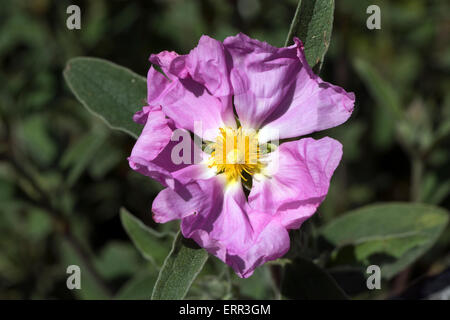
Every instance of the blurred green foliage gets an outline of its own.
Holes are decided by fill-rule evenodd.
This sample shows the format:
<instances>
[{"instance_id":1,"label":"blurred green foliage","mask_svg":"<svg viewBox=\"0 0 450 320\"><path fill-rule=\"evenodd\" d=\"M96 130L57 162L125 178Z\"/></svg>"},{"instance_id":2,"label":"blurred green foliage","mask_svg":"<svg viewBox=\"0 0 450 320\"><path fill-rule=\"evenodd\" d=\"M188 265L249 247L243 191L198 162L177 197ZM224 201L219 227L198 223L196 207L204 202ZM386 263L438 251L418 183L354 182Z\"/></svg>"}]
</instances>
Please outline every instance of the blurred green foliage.
<instances>
[{"instance_id":1,"label":"blurred green foliage","mask_svg":"<svg viewBox=\"0 0 450 320\"><path fill-rule=\"evenodd\" d=\"M149 67L148 56L152 53L170 49L184 54L195 46L200 36L204 33L221 40L240 31L278 46L283 44L298 1L241 0L219 1L209 0L97 1L76 1L82 12L82 30L68 30L66 9L73 1L29 0L6 0L0 7L0 230L0 298L7 299L90 299L95 298L140 299L149 298L160 266L137 251L121 224L119 212L123 205L148 226L163 234L173 234L178 228L177 222L156 226L150 215L151 202L162 186L129 170L126 159L135 141L123 133L113 131L79 105L63 81L62 71L69 58L84 55L106 58L145 76ZM350 296L358 298L386 298L400 293L414 281L428 275L435 275L450 267L450 231L448 226L432 248L397 277L383 282L383 290L368 291L365 287L364 273L354 267L354 252L344 248L335 256L327 256L327 251L310 240L318 233L317 228L343 213L366 204L383 201L420 201L450 209L450 39L449 2L436 0L362 1L340 0L336 3L331 43L321 71L322 78L356 93L355 113L345 125L315 135L330 135L344 144L344 157L333 179L328 197L312 220L304 225L300 233L292 233L291 257L298 253L312 259L328 271ZM238 279L229 268L212 257L186 296L194 299L275 298L280 296L279 261L259 268L250 279ZM82 290L68 290L66 286L66 267L75 263L82 268ZM380 5L382 15L381 30L368 30L366 8L371 4ZM170 240L160 250L170 250Z\"/></svg>"}]
</instances>

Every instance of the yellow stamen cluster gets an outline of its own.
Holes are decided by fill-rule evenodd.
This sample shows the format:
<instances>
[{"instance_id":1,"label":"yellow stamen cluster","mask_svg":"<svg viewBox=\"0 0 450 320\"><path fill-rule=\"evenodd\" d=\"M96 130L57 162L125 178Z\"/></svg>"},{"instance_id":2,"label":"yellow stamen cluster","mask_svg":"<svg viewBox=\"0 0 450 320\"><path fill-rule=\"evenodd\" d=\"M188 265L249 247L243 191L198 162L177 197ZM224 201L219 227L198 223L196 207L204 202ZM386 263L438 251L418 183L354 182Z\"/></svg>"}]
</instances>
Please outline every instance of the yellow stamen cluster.
<instances>
[{"instance_id":1,"label":"yellow stamen cluster","mask_svg":"<svg viewBox=\"0 0 450 320\"><path fill-rule=\"evenodd\" d=\"M211 154L209 161L209 168L215 167L218 173L224 173L228 182L233 182L241 178L246 182L245 172L250 176L260 171L262 164L260 161L260 151L258 143L257 133L251 130L245 130L241 127L238 129L228 128L219 128L220 132L215 141L210 147L214 150Z\"/></svg>"}]
</instances>

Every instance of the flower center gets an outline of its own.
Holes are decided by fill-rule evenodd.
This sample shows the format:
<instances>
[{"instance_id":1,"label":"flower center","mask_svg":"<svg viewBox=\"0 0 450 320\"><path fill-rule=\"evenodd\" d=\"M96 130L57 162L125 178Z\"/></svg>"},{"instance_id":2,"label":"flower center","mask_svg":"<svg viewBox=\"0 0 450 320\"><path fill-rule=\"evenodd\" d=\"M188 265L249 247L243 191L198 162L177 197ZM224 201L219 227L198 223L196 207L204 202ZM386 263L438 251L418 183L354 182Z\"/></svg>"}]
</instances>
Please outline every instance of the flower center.
<instances>
[{"instance_id":1,"label":"flower center","mask_svg":"<svg viewBox=\"0 0 450 320\"><path fill-rule=\"evenodd\" d=\"M211 154L209 161L209 168L215 167L219 174L224 173L228 182L233 182L241 178L245 181L247 181L246 175L252 175L260 171L263 165L260 161L260 150L258 144L257 132L250 130L245 130L241 127L238 129L227 128L219 128L219 135L216 137L216 141L211 144L212 149L214 150Z\"/></svg>"}]
</instances>

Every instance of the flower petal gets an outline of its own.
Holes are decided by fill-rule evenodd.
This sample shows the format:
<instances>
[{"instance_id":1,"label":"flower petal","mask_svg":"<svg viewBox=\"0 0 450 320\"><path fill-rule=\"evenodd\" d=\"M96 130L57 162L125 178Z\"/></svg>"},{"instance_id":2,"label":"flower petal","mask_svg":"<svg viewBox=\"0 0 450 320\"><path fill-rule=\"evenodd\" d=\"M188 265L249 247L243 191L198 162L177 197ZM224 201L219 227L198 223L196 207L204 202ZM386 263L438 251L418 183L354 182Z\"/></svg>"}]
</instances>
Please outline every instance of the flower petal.
<instances>
[{"instance_id":1,"label":"flower petal","mask_svg":"<svg viewBox=\"0 0 450 320\"><path fill-rule=\"evenodd\" d=\"M254 234L253 245L248 248L249 249L234 255L230 253L228 254L226 263L230 265L241 278L246 278L252 275L255 268L269 261L275 260L282 257L288 252L290 245L289 235L285 227L283 227L279 220L274 218L270 215L259 212L252 211L249 215L249 218L253 225L259 225L259 230L255 230Z\"/></svg>"},{"instance_id":2,"label":"flower petal","mask_svg":"<svg viewBox=\"0 0 450 320\"><path fill-rule=\"evenodd\" d=\"M148 74L148 104L153 105L161 105L165 114L174 120L176 127L183 128L203 137L207 140L213 140L217 136L219 127L228 126L235 126L231 95L231 89L223 44L216 40L206 36L202 36L197 47L192 50L188 55L179 55L174 52L164 51L149 58L151 62L161 67L166 77L152 67ZM195 122L202 127L202 132L195 126Z\"/></svg>"},{"instance_id":3,"label":"flower petal","mask_svg":"<svg viewBox=\"0 0 450 320\"><path fill-rule=\"evenodd\" d=\"M282 225L288 229L297 228L314 213L327 194L331 177L342 156L342 145L336 140L326 137L319 140L308 138L281 144L277 150L270 155L271 159L263 173L254 177L252 189L248 199L250 207L255 210L268 212L278 216Z\"/></svg>"},{"instance_id":4,"label":"flower petal","mask_svg":"<svg viewBox=\"0 0 450 320\"><path fill-rule=\"evenodd\" d=\"M147 77L147 103L151 106L160 106L162 97L164 96L166 91L170 89L173 85L172 81L165 76L161 72L157 71L152 65L149 70Z\"/></svg>"},{"instance_id":5,"label":"flower petal","mask_svg":"<svg viewBox=\"0 0 450 320\"><path fill-rule=\"evenodd\" d=\"M193 179L206 177L210 176L206 165L199 163L205 156L201 150L193 143L188 134L184 135L190 140L188 142L171 140L173 132L173 125L170 120L166 118L160 107L154 107L152 108L144 107L144 109L136 114L134 118L139 122L146 121L143 129L128 159L130 167L135 170L158 181L164 185L174 188L176 181L183 184L190 182ZM192 153L185 163L175 163L173 153L179 143L184 143L184 145L190 145L188 151Z\"/></svg>"},{"instance_id":6,"label":"flower petal","mask_svg":"<svg viewBox=\"0 0 450 320\"><path fill-rule=\"evenodd\" d=\"M220 99L213 96L200 84L194 81L190 78L169 80L163 75L151 67L148 76L148 104L154 106L161 106L163 111L166 116L173 120L176 127L188 130L207 140L214 140L218 133L218 128L224 126L224 120L230 117L225 115L231 111L224 111L223 103ZM225 109L232 110L231 104Z\"/></svg>"},{"instance_id":7,"label":"flower petal","mask_svg":"<svg viewBox=\"0 0 450 320\"><path fill-rule=\"evenodd\" d=\"M154 159L157 157L170 141L172 135L172 131L164 114L159 107L149 110L148 107L144 107L144 109L135 114L134 119L141 123L145 120L145 125L131 153L131 157L139 157L149 161Z\"/></svg>"},{"instance_id":8,"label":"flower petal","mask_svg":"<svg viewBox=\"0 0 450 320\"><path fill-rule=\"evenodd\" d=\"M222 197L216 197L210 212L200 212L196 215L192 215L184 217L181 224L181 230L185 237L192 238L209 252L231 266L240 277L249 277L255 268L270 260L277 259L286 253L289 247L289 238L287 232L275 218L260 212L248 212L249 210L241 184L227 187Z\"/></svg>"},{"instance_id":9,"label":"flower petal","mask_svg":"<svg viewBox=\"0 0 450 320\"><path fill-rule=\"evenodd\" d=\"M219 128L225 126L222 116L222 104L221 100L211 95L206 88L190 78L173 80L169 88L161 97L159 102L162 107L163 112L174 121L176 127L188 130L207 140L214 140L218 133Z\"/></svg>"},{"instance_id":10,"label":"flower petal","mask_svg":"<svg viewBox=\"0 0 450 320\"><path fill-rule=\"evenodd\" d=\"M174 189L168 188L161 191L154 200L152 206L153 218L156 222L161 223L190 216L195 216L199 215L212 214L220 208L223 200L223 182L219 177L215 177L208 179L200 179L184 185L177 185Z\"/></svg>"},{"instance_id":11,"label":"flower petal","mask_svg":"<svg viewBox=\"0 0 450 320\"><path fill-rule=\"evenodd\" d=\"M288 95L290 89L290 85L295 79L296 74L300 68L295 49L291 48L275 48L266 43L251 38L241 33L236 36L225 38L224 45L231 56L232 63L230 76L234 94L234 100L236 111L242 124L254 129L258 128L273 111L284 97Z\"/></svg>"},{"instance_id":12,"label":"flower petal","mask_svg":"<svg viewBox=\"0 0 450 320\"><path fill-rule=\"evenodd\" d=\"M227 63L223 44L219 41L204 35L200 39L197 47L192 50L187 56L186 61L186 68L193 79L207 88L211 94L217 97L227 96L231 94L231 87L229 79Z\"/></svg>"},{"instance_id":13,"label":"flower petal","mask_svg":"<svg viewBox=\"0 0 450 320\"><path fill-rule=\"evenodd\" d=\"M282 139L296 137L339 125L349 118L353 110L354 98L353 93L347 93L342 88L326 83L313 73L306 61L301 41L295 38L295 44L289 47L277 48L266 43L252 39L245 35L239 35L225 39L224 44L232 58L232 64L230 77L234 93L234 101L237 113L241 122L246 126L254 128L262 127L259 134L259 139L263 142L278 138Z\"/></svg>"},{"instance_id":14,"label":"flower petal","mask_svg":"<svg viewBox=\"0 0 450 320\"><path fill-rule=\"evenodd\" d=\"M157 54L151 54L151 55L149 59L152 64L155 64L159 66L166 75L170 78L170 68L172 64L173 60L179 57L179 54L173 51L163 51Z\"/></svg>"}]
</instances>

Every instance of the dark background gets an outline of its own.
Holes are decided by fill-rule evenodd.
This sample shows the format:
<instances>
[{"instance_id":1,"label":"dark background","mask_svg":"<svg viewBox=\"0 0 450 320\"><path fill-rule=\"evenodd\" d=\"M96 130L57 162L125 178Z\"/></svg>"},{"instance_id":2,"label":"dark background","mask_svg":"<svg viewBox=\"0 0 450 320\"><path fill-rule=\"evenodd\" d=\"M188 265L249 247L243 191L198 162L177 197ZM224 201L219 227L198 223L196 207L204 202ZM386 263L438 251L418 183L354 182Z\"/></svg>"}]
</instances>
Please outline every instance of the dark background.
<instances>
[{"instance_id":1,"label":"dark background","mask_svg":"<svg viewBox=\"0 0 450 320\"><path fill-rule=\"evenodd\" d=\"M149 296L157 268L140 256L123 230L118 213L121 205L151 226L163 231L176 231L177 223L157 227L152 221L150 211L152 200L161 188L158 184L131 171L126 160L135 141L123 133L112 131L100 120L92 116L76 100L63 80L62 72L67 61L74 56L94 56L110 60L145 76L150 65L148 55L164 50L174 50L183 55L193 48L203 33L219 39L241 32L277 46L283 46L297 1L242 0L236 1L190 0L118 1L96 1L5 0L0 8L0 299L41 299L144 298ZM450 38L449 2L436 0L370 1L337 0L331 44L321 72L321 78L356 93L355 112L344 126L321 133L339 139L344 144L344 157L333 178L329 195L314 218L314 224L320 225L349 210L371 203L385 201L419 201L450 208L450 77ZM268 266L261 267L251 279L241 280L213 257L188 294L189 298L274 298L278 293ZM383 290L353 294L355 298L387 298L400 293L424 277L439 274L450 266L450 232L448 227L437 245L411 267L383 286ZM82 290L71 291L66 288L66 267L71 264L81 265L83 272ZM72 3L81 7L81 30L68 30L66 9ZM381 7L381 30L368 30L366 9L372 3ZM396 105L405 116L400 120L393 116ZM380 88L387 88L387 94L379 94Z\"/></svg>"}]
</instances>

